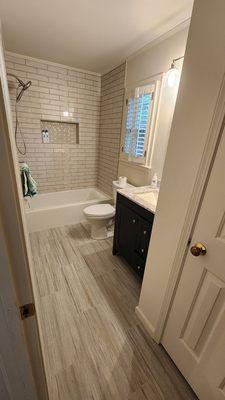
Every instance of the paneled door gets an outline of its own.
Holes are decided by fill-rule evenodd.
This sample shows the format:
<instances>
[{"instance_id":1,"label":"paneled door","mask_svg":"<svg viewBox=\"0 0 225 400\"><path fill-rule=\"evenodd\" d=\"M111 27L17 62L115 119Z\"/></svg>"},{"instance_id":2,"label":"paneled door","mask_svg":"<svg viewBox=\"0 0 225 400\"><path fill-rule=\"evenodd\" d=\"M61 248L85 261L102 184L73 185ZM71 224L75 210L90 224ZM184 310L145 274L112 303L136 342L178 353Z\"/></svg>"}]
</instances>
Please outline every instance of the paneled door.
<instances>
[{"instance_id":1,"label":"paneled door","mask_svg":"<svg viewBox=\"0 0 225 400\"><path fill-rule=\"evenodd\" d=\"M163 345L191 386L201 400L225 400L225 131L224 126L218 147L194 231L189 251L185 261L183 270L162 340Z\"/></svg>"}]
</instances>

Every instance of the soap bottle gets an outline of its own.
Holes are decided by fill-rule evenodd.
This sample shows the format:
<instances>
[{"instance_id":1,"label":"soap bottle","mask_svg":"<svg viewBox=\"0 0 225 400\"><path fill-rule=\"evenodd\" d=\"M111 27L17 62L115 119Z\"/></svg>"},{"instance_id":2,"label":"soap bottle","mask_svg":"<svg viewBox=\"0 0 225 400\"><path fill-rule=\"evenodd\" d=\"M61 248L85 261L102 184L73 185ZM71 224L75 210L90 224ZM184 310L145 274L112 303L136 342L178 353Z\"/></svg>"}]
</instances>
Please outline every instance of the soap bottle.
<instances>
[{"instance_id":1,"label":"soap bottle","mask_svg":"<svg viewBox=\"0 0 225 400\"><path fill-rule=\"evenodd\" d=\"M153 188L157 188L157 184L158 180L157 175L158 174L154 173L151 183L151 185Z\"/></svg>"}]
</instances>

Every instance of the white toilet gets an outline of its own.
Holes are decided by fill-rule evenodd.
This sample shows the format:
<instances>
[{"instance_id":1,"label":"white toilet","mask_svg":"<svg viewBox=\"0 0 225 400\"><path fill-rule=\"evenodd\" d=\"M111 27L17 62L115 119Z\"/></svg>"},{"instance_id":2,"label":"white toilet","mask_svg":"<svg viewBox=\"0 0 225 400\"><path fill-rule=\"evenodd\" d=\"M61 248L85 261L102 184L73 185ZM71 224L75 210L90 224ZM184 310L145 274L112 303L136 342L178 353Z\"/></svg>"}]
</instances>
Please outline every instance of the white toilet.
<instances>
[{"instance_id":1,"label":"white toilet","mask_svg":"<svg viewBox=\"0 0 225 400\"><path fill-rule=\"evenodd\" d=\"M84 214L88 221L91 225L91 237L94 239L105 239L113 236L113 219L115 215L115 207L109 204L97 204L87 207L83 210ZM116 205L116 196L118 188L122 188L118 181L113 181L113 200Z\"/></svg>"}]
</instances>

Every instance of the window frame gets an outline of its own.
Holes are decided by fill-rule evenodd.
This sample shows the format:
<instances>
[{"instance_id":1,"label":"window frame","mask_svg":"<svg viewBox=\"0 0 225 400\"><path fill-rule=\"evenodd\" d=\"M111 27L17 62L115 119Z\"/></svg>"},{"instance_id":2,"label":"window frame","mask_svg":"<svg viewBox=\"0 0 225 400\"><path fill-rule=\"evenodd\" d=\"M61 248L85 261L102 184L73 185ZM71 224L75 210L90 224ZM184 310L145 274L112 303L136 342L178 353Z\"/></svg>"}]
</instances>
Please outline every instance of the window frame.
<instances>
[{"instance_id":1,"label":"window frame","mask_svg":"<svg viewBox=\"0 0 225 400\"><path fill-rule=\"evenodd\" d=\"M120 156L120 160L123 161L144 167L151 168L152 153L154 144L155 129L158 111L158 106L159 102L160 92L162 81L162 73L153 79L142 81L131 87L126 89L125 94L123 111L122 126L121 135ZM131 146L129 154L124 152L126 133L126 126L128 110L128 103L129 99L133 97L137 99L137 92L144 92L147 87L151 88L154 87L153 93L153 100L150 105L151 109L146 130L146 136L144 146L144 155L136 157L137 156L132 155L132 137L131 140Z\"/></svg>"}]
</instances>

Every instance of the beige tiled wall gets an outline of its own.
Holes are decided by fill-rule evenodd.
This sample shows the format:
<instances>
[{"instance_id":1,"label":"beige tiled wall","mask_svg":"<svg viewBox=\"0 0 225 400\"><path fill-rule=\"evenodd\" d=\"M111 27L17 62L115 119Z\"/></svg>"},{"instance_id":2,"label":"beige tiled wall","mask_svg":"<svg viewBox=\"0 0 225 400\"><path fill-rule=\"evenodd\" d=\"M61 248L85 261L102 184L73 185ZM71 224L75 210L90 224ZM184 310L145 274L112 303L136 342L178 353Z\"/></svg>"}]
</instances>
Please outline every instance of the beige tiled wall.
<instances>
[{"instance_id":1,"label":"beige tiled wall","mask_svg":"<svg viewBox=\"0 0 225 400\"><path fill-rule=\"evenodd\" d=\"M33 84L25 93L21 101L18 105L20 126L25 138L27 149L27 154L19 157L20 161L27 161L38 184L39 192L48 192L73 189L80 187L89 187L97 185L98 162L99 130L101 83L100 75L93 73L84 72L52 63L45 62L7 53L6 58L7 71L15 74L24 81L31 80ZM54 143L42 144L40 119L63 120L63 111L69 111L73 119L79 122L79 144ZM10 77L10 93L13 109L15 104L15 80ZM17 136L20 147L22 147L21 136Z\"/></svg>"},{"instance_id":2,"label":"beige tiled wall","mask_svg":"<svg viewBox=\"0 0 225 400\"><path fill-rule=\"evenodd\" d=\"M124 98L125 76L125 69L126 65L125 63L110 72L102 76L101 81L101 100L100 123L99 157L98 170L98 185L100 189L107 193L112 193L112 181L117 179L118 169L118 164L120 140L123 105Z\"/></svg>"}]
</instances>

